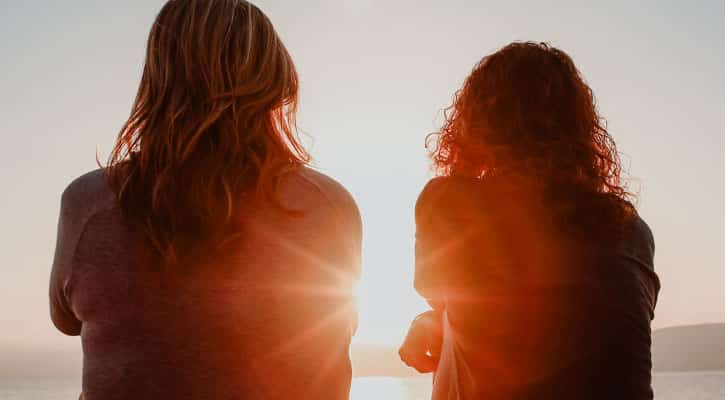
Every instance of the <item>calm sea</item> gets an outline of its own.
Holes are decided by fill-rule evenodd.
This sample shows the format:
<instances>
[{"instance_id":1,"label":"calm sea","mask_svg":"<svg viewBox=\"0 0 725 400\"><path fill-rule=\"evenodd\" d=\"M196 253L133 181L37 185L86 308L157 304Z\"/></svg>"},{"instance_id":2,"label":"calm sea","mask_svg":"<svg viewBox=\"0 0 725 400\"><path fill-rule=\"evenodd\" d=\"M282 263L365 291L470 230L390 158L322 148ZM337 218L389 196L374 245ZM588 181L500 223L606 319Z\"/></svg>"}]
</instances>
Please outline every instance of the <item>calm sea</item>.
<instances>
[{"instance_id":1,"label":"calm sea","mask_svg":"<svg viewBox=\"0 0 725 400\"><path fill-rule=\"evenodd\" d=\"M654 382L657 400L725 400L725 372L664 373L655 375ZM426 377L401 379L395 378L359 378L355 379L351 396L351 400L426 400L430 398L430 378ZM77 400L78 383L73 380L54 379L10 380L0 378L0 400Z\"/></svg>"}]
</instances>

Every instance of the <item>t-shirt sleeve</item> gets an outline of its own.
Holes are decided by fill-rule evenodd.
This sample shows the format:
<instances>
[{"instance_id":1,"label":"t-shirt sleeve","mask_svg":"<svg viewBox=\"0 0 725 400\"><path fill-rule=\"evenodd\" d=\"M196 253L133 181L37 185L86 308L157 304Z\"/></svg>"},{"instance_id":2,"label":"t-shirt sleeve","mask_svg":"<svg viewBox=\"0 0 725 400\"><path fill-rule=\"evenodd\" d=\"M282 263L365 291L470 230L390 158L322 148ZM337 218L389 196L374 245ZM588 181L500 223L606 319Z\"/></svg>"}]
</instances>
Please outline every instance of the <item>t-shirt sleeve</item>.
<instances>
[{"instance_id":1,"label":"t-shirt sleeve","mask_svg":"<svg viewBox=\"0 0 725 400\"><path fill-rule=\"evenodd\" d=\"M362 259L362 221L360 213L356 203L351 195L345 190L341 200L341 205L343 209L345 224L344 223L346 235L344 235L345 241L344 247L345 249L345 262L351 275L352 279L356 280L360 279Z\"/></svg>"},{"instance_id":2,"label":"t-shirt sleeve","mask_svg":"<svg viewBox=\"0 0 725 400\"><path fill-rule=\"evenodd\" d=\"M362 224L360 212L352 195L339 183L323 174L307 171L308 181L318 188L328 206L321 208L325 210L320 216L325 239L324 249L320 255L326 264L331 266L332 275L327 275L333 280L329 282L342 297L335 296L334 304L329 304L337 310L347 310L345 314L348 325L353 333L357 330L357 313L354 304L353 289L361 275L362 247Z\"/></svg>"},{"instance_id":3,"label":"t-shirt sleeve","mask_svg":"<svg viewBox=\"0 0 725 400\"><path fill-rule=\"evenodd\" d=\"M339 238L341 241L343 260L345 279L349 281L348 285L352 288L359 279L361 274L362 254L362 219L358 208L352 196L345 189L339 196L340 216L343 228L343 233ZM353 333L357 331L358 323L358 317L355 307L351 307L352 312L350 314L351 328Z\"/></svg>"},{"instance_id":4,"label":"t-shirt sleeve","mask_svg":"<svg viewBox=\"0 0 725 400\"><path fill-rule=\"evenodd\" d=\"M74 212L74 193L70 186L62 195L60 216L58 224L57 239L50 280L49 294L51 319L57 329L67 335L76 336L80 334L82 324L73 311L70 299L70 295L75 257L75 249L84 224L81 217Z\"/></svg>"},{"instance_id":5,"label":"t-shirt sleeve","mask_svg":"<svg viewBox=\"0 0 725 400\"><path fill-rule=\"evenodd\" d=\"M490 245L490 222L485 209L485 197L478 183L464 178L450 177L439 177L430 181L420 195L416 205L415 275L414 284L417 291L434 308L438 306L446 299L468 295L473 283L481 280L480 264L484 258L492 257L486 252Z\"/></svg>"},{"instance_id":6,"label":"t-shirt sleeve","mask_svg":"<svg viewBox=\"0 0 725 400\"><path fill-rule=\"evenodd\" d=\"M648 224L642 219L638 217L634 222L629 230L627 239L623 241L623 247L624 255L631 260L638 266L637 273L640 287L644 294L648 304L647 305L653 319L654 317L654 311L657 301L660 288L660 280L654 269L655 246L655 242L653 233Z\"/></svg>"},{"instance_id":7,"label":"t-shirt sleeve","mask_svg":"<svg viewBox=\"0 0 725 400\"><path fill-rule=\"evenodd\" d=\"M343 278L351 285L360 278L361 269L362 235L362 222L360 213L354 198L346 188L333 179L316 171L306 170L302 175L303 179L319 190L328 206L322 207L325 211L319 216L324 219L323 230L328 239L329 254L325 254L325 258L329 257Z\"/></svg>"},{"instance_id":8,"label":"t-shirt sleeve","mask_svg":"<svg viewBox=\"0 0 725 400\"><path fill-rule=\"evenodd\" d=\"M304 257L314 257L316 263L323 267L312 273L312 285L322 287L325 295L317 298L319 302L316 306L318 314L330 316L326 320L325 329L331 340L337 340L342 329L350 328L353 333L357 325L357 315L354 305L354 286L360 277L361 269L362 227L361 217L353 197L340 183L323 173L307 168L286 175L287 184L282 185L281 195L290 202L282 204L292 210L303 210L310 231L306 238L300 238L306 245Z\"/></svg>"},{"instance_id":9,"label":"t-shirt sleeve","mask_svg":"<svg viewBox=\"0 0 725 400\"><path fill-rule=\"evenodd\" d=\"M433 306L442 300L442 289L444 285L443 281L445 277L442 270L443 254L441 247L435 240L436 236L434 231L440 229L439 223L442 219L444 211L440 209L440 199L445 195L446 181L442 178L438 178L429 182L421 193L416 204L415 213L416 226L415 247L415 266L414 285L417 292Z\"/></svg>"},{"instance_id":10,"label":"t-shirt sleeve","mask_svg":"<svg viewBox=\"0 0 725 400\"><path fill-rule=\"evenodd\" d=\"M351 222L351 240L349 257L355 279L359 279L361 274L362 256L362 222L360 214L356 205L353 202L354 212Z\"/></svg>"}]
</instances>

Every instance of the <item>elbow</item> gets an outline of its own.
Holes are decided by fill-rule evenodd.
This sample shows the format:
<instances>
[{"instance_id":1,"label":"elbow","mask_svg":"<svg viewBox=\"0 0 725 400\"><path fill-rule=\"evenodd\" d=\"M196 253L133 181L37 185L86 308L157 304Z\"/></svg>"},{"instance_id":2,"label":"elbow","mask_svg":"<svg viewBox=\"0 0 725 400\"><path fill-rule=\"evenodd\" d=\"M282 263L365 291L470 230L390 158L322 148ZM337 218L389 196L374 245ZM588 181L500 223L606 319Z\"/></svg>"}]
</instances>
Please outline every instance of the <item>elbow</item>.
<instances>
[{"instance_id":1,"label":"elbow","mask_svg":"<svg viewBox=\"0 0 725 400\"><path fill-rule=\"evenodd\" d=\"M74 337L76 337L81 335L81 331L82 329L80 324L76 326L69 326L57 324L55 324L56 328L62 333L67 336Z\"/></svg>"},{"instance_id":2,"label":"elbow","mask_svg":"<svg viewBox=\"0 0 725 400\"><path fill-rule=\"evenodd\" d=\"M424 285L423 283L416 279L414 283L415 289L420 296L424 298L431 307L435 310L442 309L443 305L443 298L439 291L432 287L428 285Z\"/></svg>"},{"instance_id":3,"label":"elbow","mask_svg":"<svg viewBox=\"0 0 725 400\"><path fill-rule=\"evenodd\" d=\"M421 296L425 298L427 297L427 293L429 292L429 289L423 280L416 274L415 278L414 279L414 288L417 293Z\"/></svg>"},{"instance_id":4,"label":"elbow","mask_svg":"<svg viewBox=\"0 0 725 400\"><path fill-rule=\"evenodd\" d=\"M51 319L56 329L62 333L67 336L80 336L82 329L82 323L79 321L68 321L52 312L51 313Z\"/></svg>"}]
</instances>

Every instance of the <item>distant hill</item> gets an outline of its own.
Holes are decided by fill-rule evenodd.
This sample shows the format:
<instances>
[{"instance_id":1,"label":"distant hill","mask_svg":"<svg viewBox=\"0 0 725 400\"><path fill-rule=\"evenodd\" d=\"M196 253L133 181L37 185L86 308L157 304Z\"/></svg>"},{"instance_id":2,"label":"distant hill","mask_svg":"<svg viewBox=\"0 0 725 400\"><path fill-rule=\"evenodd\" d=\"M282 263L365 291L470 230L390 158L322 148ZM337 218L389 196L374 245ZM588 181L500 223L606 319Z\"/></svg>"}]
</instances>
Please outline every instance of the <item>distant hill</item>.
<instances>
[{"instance_id":1,"label":"distant hill","mask_svg":"<svg viewBox=\"0 0 725 400\"><path fill-rule=\"evenodd\" d=\"M653 354L654 370L659 371L687 371L710 370L725 370L725 324L707 324L703 325L684 326L661 329L654 332L653 337Z\"/></svg>"},{"instance_id":2,"label":"distant hill","mask_svg":"<svg viewBox=\"0 0 725 400\"><path fill-rule=\"evenodd\" d=\"M655 372L703 371L708 370L725 370L725 323L723 324L710 324L674 327L657 330L653 333L653 362ZM354 372L356 376L385 376L402 377L416 375L415 371L405 366L399 359L396 347L358 345L353 347L351 354L355 368Z\"/></svg>"}]
</instances>

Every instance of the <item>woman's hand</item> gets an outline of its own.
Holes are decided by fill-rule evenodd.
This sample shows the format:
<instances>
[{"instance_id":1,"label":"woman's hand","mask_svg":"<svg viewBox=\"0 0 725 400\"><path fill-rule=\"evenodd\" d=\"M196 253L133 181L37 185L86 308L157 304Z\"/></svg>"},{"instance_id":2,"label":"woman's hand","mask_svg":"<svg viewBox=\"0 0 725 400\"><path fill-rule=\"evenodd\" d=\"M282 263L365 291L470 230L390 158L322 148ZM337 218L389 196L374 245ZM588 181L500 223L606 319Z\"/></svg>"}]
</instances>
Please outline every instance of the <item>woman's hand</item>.
<instances>
[{"instance_id":1,"label":"woman's hand","mask_svg":"<svg viewBox=\"0 0 725 400\"><path fill-rule=\"evenodd\" d=\"M412 323L406 338L399 351L400 359L407 365L415 369L421 373L427 373L434 372L437 368L439 358L442 344L442 321L440 312L433 311L429 311L418 316Z\"/></svg>"}]
</instances>

